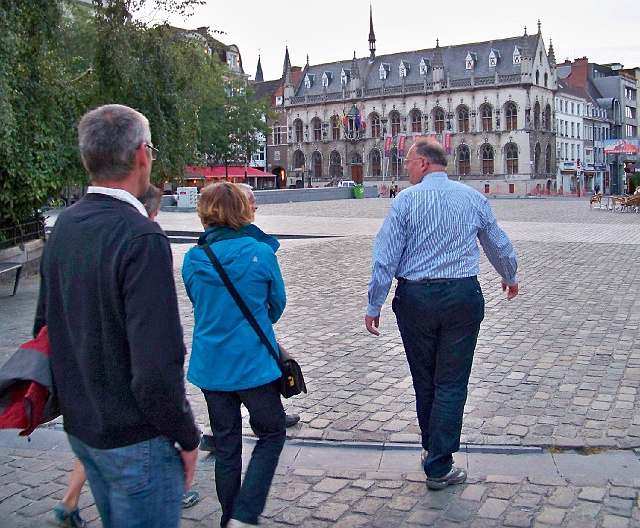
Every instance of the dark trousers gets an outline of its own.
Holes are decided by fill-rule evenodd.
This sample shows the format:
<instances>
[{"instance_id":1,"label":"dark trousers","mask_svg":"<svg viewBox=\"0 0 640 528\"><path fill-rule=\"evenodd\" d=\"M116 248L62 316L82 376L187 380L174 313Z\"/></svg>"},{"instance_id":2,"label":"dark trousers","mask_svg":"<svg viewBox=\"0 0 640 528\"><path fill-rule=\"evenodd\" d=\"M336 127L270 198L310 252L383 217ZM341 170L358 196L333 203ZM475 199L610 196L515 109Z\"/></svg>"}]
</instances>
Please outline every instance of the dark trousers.
<instances>
[{"instance_id":1,"label":"dark trousers","mask_svg":"<svg viewBox=\"0 0 640 528\"><path fill-rule=\"evenodd\" d=\"M263 511L271 484L286 437L285 426L285 414L275 382L254 388L233 392L211 391L203 390L208 409L212 431L216 440L215 463L215 474L216 490L222 509L221 526L224 528L231 518L250 524L258 525L258 517ZM242 428L241 403L245 406L249 412L251 428L258 438L245 474L244 482L241 482L242 472Z\"/></svg>"},{"instance_id":2,"label":"dark trousers","mask_svg":"<svg viewBox=\"0 0 640 528\"><path fill-rule=\"evenodd\" d=\"M428 451L424 469L428 477L441 478L450 471L453 461L452 453L459 451L464 407L467 396L467 387L480 325L484 317L484 299L477 278L471 277L433 284L399 283L392 304L402 338L412 377L416 396L417 415L422 436L422 447Z\"/></svg>"}]
</instances>

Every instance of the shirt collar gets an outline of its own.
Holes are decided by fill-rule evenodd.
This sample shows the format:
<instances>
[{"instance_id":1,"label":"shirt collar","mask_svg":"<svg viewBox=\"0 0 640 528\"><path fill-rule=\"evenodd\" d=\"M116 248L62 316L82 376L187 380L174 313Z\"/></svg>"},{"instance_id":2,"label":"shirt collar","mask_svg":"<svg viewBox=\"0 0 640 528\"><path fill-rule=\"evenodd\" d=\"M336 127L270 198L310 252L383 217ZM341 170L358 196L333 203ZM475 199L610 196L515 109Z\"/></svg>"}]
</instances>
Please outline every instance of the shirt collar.
<instances>
[{"instance_id":1,"label":"shirt collar","mask_svg":"<svg viewBox=\"0 0 640 528\"><path fill-rule=\"evenodd\" d=\"M87 194L104 194L128 203L134 206L140 213L146 217L148 217L148 213L140 201L127 191L120 189L98 186L89 186L87 189Z\"/></svg>"}]
</instances>

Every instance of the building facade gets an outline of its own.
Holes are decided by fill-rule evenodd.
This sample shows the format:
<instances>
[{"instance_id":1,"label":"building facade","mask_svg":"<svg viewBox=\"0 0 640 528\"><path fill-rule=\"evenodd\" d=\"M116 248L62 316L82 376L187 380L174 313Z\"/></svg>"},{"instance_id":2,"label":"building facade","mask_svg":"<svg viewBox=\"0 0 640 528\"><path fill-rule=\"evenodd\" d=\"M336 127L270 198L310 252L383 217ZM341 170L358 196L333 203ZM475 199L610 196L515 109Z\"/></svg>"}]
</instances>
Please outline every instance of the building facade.
<instances>
[{"instance_id":1,"label":"building facade","mask_svg":"<svg viewBox=\"0 0 640 528\"><path fill-rule=\"evenodd\" d=\"M444 144L448 154L450 175L487 194L543 194L556 192L556 141L554 96L557 86L553 48L545 49L539 25L537 33L499 40L445 47L436 42L435 48L376 56L373 23L370 19L369 57L325 64L311 65L307 62L296 83L290 73L285 72L280 127L274 134L287 145L288 171L300 173L318 182L351 179L358 183L383 182L405 177L402 160L412 143L420 136L434 136Z\"/></svg>"}]
</instances>

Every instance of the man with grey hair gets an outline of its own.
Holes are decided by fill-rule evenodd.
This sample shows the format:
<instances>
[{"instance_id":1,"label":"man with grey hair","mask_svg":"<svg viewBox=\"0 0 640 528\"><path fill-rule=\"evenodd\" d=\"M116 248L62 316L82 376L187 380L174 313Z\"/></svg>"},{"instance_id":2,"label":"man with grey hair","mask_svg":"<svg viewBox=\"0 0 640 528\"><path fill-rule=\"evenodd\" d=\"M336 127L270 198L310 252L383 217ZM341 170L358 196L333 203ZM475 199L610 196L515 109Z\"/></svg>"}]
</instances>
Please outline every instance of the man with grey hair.
<instances>
[{"instance_id":1,"label":"man with grey hair","mask_svg":"<svg viewBox=\"0 0 640 528\"><path fill-rule=\"evenodd\" d=\"M436 490L463 483L468 476L464 468L454 468L452 454L459 450L464 408L474 352L484 311L484 300L478 279L480 254L478 241L501 279L501 286L509 301L518 295L517 258L508 237L498 225L487 199L469 186L449 180L446 173L447 157L444 147L436 139L425 138L411 145L404 162L412 187L403 191L393 200L386 218L375 240L365 324L370 333L377 335L381 309L394 277L398 280L392 304L412 376L423 451L422 458L427 488Z\"/></svg>"},{"instance_id":2,"label":"man with grey hair","mask_svg":"<svg viewBox=\"0 0 640 528\"><path fill-rule=\"evenodd\" d=\"M47 323L50 337L52 373L69 442L85 469L104 527L147 526L173 528L179 526L183 491L190 485L195 469L199 436L186 396L183 367L185 350L179 316L170 244L160 227L149 219L138 197L147 191L153 159L157 158L146 117L123 105L104 105L83 115L78 128L81 157L93 183L80 201L60 214L44 250L41 267L41 286L34 332Z\"/></svg>"}]
</instances>

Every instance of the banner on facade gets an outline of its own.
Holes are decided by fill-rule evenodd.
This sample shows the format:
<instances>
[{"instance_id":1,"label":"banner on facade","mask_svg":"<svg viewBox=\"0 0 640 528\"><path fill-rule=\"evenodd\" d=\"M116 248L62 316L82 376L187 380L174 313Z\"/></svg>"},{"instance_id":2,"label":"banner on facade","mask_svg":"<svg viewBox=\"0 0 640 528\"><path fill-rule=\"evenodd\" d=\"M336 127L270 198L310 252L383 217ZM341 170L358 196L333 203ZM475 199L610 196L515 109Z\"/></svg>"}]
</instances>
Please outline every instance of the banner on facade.
<instances>
[{"instance_id":1,"label":"banner on facade","mask_svg":"<svg viewBox=\"0 0 640 528\"><path fill-rule=\"evenodd\" d=\"M401 134L400 136L399 134L398 145L398 157L400 158L404 158L405 150L406 139L406 135L405 134Z\"/></svg>"},{"instance_id":2,"label":"banner on facade","mask_svg":"<svg viewBox=\"0 0 640 528\"><path fill-rule=\"evenodd\" d=\"M387 135L385 136L384 147L384 157L389 159L390 155L390 150L392 141L392 137L391 135Z\"/></svg>"},{"instance_id":3,"label":"banner on facade","mask_svg":"<svg viewBox=\"0 0 640 528\"><path fill-rule=\"evenodd\" d=\"M437 138L438 134L436 133L431 133L430 136L432 139L436 139L437 141Z\"/></svg>"},{"instance_id":4,"label":"banner on facade","mask_svg":"<svg viewBox=\"0 0 640 528\"><path fill-rule=\"evenodd\" d=\"M640 147L639 140L635 138L629 138L623 139L604 140L604 154L622 154L629 155L638 154L640 151Z\"/></svg>"},{"instance_id":5,"label":"banner on facade","mask_svg":"<svg viewBox=\"0 0 640 528\"><path fill-rule=\"evenodd\" d=\"M444 145L446 153L448 156L451 152L451 134L452 133L449 132L445 133L444 141Z\"/></svg>"},{"instance_id":6,"label":"banner on facade","mask_svg":"<svg viewBox=\"0 0 640 528\"><path fill-rule=\"evenodd\" d=\"M417 142L423 137L422 133L413 133L413 143L415 143Z\"/></svg>"}]
</instances>

